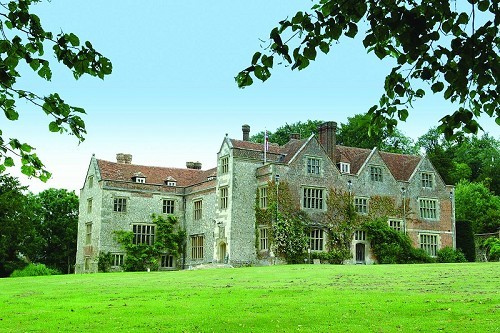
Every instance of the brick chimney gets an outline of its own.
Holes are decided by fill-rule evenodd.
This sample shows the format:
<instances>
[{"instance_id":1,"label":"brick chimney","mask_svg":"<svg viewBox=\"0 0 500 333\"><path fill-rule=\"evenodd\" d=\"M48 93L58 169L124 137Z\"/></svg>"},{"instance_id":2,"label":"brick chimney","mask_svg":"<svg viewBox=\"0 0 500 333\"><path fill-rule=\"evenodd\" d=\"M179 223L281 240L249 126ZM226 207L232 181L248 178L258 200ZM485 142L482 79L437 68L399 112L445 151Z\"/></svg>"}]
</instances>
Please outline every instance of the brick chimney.
<instances>
[{"instance_id":1,"label":"brick chimney","mask_svg":"<svg viewBox=\"0 0 500 333\"><path fill-rule=\"evenodd\" d=\"M249 141L250 127L249 125L245 124L243 126L242 124L243 140L244 141Z\"/></svg>"},{"instance_id":2,"label":"brick chimney","mask_svg":"<svg viewBox=\"0 0 500 333\"><path fill-rule=\"evenodd\" d=\"M319 139L320 143L326 151L328 155L331 159L333 163L336 163L335 159L336 141L336 136L337 122L330 121L322 124L318 127Z\"/></svg>"},{"instance_id":3,"label":"brick chimney","mask_svg":"<svg viewBox=\"0 0 500 333\"><path fill-rule=\"evenodd\" d=\"M130 154L119 153L115 155L117 156L116 157L117 163L124 164L131 164L132 160L132 155Z\"/></svg>"}]
</instances>

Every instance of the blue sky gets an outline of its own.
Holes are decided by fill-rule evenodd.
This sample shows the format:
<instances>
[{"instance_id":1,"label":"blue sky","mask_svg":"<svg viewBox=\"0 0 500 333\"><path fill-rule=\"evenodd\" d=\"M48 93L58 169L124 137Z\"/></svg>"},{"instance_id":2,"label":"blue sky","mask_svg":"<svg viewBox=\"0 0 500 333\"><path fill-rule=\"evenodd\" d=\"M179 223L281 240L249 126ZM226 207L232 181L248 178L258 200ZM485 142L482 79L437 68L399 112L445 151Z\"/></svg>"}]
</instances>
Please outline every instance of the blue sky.
<instances>
[{"instance_id":1,"label":"blue sky","mask_svg":"<svg viewBox=\"0 0 500 333\"><path fill-rule=\"evenodd\" d=\"M332 120L344 124L349 116L364 112L377 101L382 93L384 77L391 69L391 61L379 61L373 54L367 54L361 43L362 38L342 39L338 45L333 45L329 55L318 54L318 60L300 72L277 66L270 80L244 89L237 89L234 78L238 71L248 66L253 53L260 50L261 39L266 39L276 23L299 10L309 10L312 1L197 1L193 0L181 1L154 0L148 1L81 1L53 0L32 7L47 30L73 32L83 41L88 40L113 62L113 74L104 80L88 77L75 81L71 73L50 57L54 72L52 82L44 82L28 71L18 82L18 88L31 89L40 94L58 92L69 104L86 108L85 120L88 133L84 142L79 144L75 137L48 132L49 118L29 104L20 104L20 121L9 122L4 118L1 126L5 137L16 137L35 146L39 156L54 176L46 184L26 178L13 168L9 170L34 192L53 187L78 191L82 185L92 153L98 158L114 161L117 152L133 154L133 163L160 166L183 167L187 161L201 161L204 169L216 166L216 154L226 133L232 138L241 138L241 124L250 124L252 135L265 129L272 130L284 124L310 119ZM407 135L415 139L437 124L439 119L453 108L438 96L429 96L415 104L406 123L400 124L400 129ZM492 119L481 121L487 131L498 137L498 128Z\"/></svg>"}]
</instances>

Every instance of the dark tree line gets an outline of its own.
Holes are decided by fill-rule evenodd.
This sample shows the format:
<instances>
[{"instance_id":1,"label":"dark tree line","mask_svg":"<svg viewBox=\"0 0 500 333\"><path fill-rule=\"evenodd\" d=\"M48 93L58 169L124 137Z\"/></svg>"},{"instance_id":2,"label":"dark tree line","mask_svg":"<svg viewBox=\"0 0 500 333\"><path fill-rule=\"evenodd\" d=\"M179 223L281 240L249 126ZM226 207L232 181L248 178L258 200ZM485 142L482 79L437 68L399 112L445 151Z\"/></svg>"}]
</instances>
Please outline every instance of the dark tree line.
<instances>
[{"instance_id":1,"label":"dark tree line","mask_svg":"<svg viewBox=\"0 0 500 333\"><path fill-rule=\"evenodd\" d=\"M19 269L31 262L36 263L42 263L51 268L56 269L62 273L70 273L75 262L78 219L78 210L79 200L75 193L62 189L49 189L35 195L27 191L26 187L21 186L17 178L4 174L0 174L0 277L9 276L15 269Z\"/></svg>"}]
</instances>

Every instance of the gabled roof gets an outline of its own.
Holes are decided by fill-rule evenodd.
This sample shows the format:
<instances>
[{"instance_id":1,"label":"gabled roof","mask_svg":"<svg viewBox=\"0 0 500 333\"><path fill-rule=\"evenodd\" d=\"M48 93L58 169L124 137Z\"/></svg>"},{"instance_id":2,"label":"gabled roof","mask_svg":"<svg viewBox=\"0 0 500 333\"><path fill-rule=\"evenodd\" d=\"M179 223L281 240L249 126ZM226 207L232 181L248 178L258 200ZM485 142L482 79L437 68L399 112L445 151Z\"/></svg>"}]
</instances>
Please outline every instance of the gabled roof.
<instances>
[{"instance_id":1,"label":"gabled roof","mask_svg":"<svg viewBox=\"0 0 500 333\"><path fill-rule=\"evenodd\" d=\"M148 166L118 163L97 159L98 166L103 180L125 181L130 182L133 176L140 173L146 178L148 184L164 184L165 180L171 178L175 179L177 182L177 186L183 187L192 185L206 181L209 176L216 176L216 168L204 171L195 169L188 169Z\"/></svg>"},{"instance_id":2,"label":"gabled roof","mask_svg":"<svg viewBox=\"0 0 500 333\"><path fill-rule=\"evenodd\" d=\"M401 181L408 181L416 168L422 159L421 156L412 155L394 154L396 153L378 152L383 160L396 180Z\"/></svg>"},{"instance_id":3,"label":"gabled roof","mask_svg":"<svg viewBox=\"0 0 500 333\"><path fill-rule=\"evenodd\" d=\"M292 139L288 142L282 146L272 143L269 144L269 149L267 152L267 157L269 161L278 162L289 163L291 160L300 150L309 139L303 139L299 140L295 139ZM234 139L230 139L233 148L254 152L254 158L262 158L264 151L264 145L261 143L254 143L254 142L238 140Z\"/></svg>"},{"instance_id":4,"label":"gabled roof","mask_svg":"<svg viewBox=\"0 0 500 333\"><path fill-rule=\"evenodd\" d=\"M350 163L350 174L357 174L361 167L370 155L371 151L370 149L359 148L342 146L337 144L336 149L336 155L337 155L335 160L339 162Z\"/></svg>"}]
</instances>

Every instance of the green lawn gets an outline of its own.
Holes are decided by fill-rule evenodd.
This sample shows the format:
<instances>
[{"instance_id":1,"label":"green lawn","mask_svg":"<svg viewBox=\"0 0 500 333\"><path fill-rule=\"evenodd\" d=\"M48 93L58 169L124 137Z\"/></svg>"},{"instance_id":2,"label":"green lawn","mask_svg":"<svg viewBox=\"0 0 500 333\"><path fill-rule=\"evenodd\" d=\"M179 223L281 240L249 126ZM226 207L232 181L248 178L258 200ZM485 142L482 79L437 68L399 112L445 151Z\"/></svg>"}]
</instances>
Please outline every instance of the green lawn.
<instances>
[{"instance_id":1,"label":"green lawn","mask_svg":"<svg viewBox=\"0 0 500 333\"><path fill-rule=\"evenodd\" d=\"M475 263L469 264L387 265L357 266L307 265L214 269L169 272L117 273L0 279L0 332L29 332L86 331L103 332L126 331L223 332L445 332L500 332L500 263Z\"/></svg>"}]
</instances>

